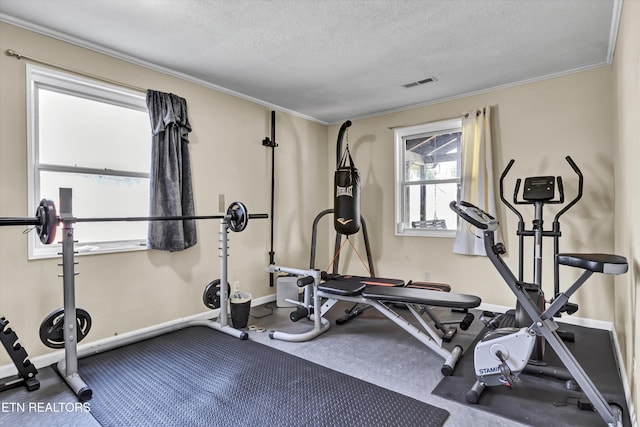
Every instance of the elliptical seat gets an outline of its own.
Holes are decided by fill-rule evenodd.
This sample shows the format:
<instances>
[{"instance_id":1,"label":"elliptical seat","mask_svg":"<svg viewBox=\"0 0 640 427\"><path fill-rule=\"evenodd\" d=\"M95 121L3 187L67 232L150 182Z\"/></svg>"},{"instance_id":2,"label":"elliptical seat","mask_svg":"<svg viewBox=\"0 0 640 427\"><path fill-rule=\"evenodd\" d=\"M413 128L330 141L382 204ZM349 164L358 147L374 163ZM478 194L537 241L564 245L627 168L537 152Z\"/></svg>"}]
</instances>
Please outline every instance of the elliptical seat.
<instances>
[{"instance_id":1,"label":"elliptical seat","mask_svg":"<svg viewBox=\"0 0 640 427\"><path fill-rule=\"evenodd\" d=\"M576 267L590 271L600 273L617 275L626 273L628 270L628 264L627 259L623 256L608 254L595 253L585 254L566 253L562 254L558 254L558 263L564 265Z\"/></svg>"}]
</instances>

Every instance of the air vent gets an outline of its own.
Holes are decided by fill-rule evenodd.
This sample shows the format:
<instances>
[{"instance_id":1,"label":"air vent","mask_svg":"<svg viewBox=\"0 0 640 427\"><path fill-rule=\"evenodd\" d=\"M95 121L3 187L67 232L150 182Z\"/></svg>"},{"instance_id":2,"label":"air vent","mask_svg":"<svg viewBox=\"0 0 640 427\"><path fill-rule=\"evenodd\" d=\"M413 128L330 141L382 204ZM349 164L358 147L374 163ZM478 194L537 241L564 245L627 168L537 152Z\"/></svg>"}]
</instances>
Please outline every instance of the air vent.
<instances>
[{"instance_id":1,"label":"air vent","mask_svg":"<svg viewBox=\"0 0 640 427\"><path fill-rule=\"evenodd\" d=\"M434 77L429 77L418 81L412 82L405 84L401 85L405 88L409 88L437 81L438 80Z\"/></svg>"}]
</instances>

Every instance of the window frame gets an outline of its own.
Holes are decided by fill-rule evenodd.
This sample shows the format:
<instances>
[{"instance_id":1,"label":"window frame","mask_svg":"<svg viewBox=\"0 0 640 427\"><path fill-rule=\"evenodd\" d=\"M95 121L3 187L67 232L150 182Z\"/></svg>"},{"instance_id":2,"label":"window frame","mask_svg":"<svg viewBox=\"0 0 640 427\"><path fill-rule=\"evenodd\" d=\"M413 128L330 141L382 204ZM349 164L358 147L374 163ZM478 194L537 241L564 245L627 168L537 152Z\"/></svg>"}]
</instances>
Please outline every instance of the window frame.
<instances>
[{"instance_id":1,"label":"window frame","mask_svg":"<svg viewBox=\"0 0 640 427\"><path fill-rule=\"evenodd\" d=\"M149 179L149 173L118 170L47 164L40 164L39 157L38 89L42 88L60 93L106 103L139 111L147 112L146 94L75 74L27 63L26 68L27 142L27 153L28 215L34 217L40 201L40 172L44 171L104 175L108 176L142 178ZM75 247L78 255L134 251L146 250L146 238L104 242L85 242ZM58 257L61 249L59 241L49 245L41 244L36 232L30 232L28 242L28 260ZM47 195L57 201L58 194ZM57 235L56 240L61 239Z\"/></svg>"},{"instance_id":2,"label":"window frame","mask_svg":"<svg viewBox=\"0 0 640 427\"><path fill-rule=\"evenodd\" d=\"M440 183L457 183L459 192L462 182L462 170L459 171L460 176L456 178L435 180L407 181L405 177L405 151L405 140L413 136L418 137L424 134L433 133L462 132L462 118L454 118L412 126L400 127L394 129L395 204L395 225L394 230L396 236L415 236L449 238L455 238L457 226L453 229L440 230L405 227L406 222L405 218L407 210L406 189L410 186ZM461 156L462 146L459 155Z\"/></svg>"}]
</instances>

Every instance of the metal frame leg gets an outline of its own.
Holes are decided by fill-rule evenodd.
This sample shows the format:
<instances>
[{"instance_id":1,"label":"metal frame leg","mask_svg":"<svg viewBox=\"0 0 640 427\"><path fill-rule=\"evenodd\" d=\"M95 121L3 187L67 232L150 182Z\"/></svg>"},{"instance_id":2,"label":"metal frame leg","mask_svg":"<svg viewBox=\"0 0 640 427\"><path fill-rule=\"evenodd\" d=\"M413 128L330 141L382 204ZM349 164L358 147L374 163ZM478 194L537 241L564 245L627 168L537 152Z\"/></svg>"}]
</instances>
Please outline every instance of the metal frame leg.
<instances>
[{"instance_id":1,"label":"metal frame leg","mask_svg":"<svg viewBox=\"0 0 640 427\"><path fill-rule=\"evenodd\" d=\"M76 221L72 214L72 190L68 188L60 188L60 214L63 226L62 249L62 267L64 312L64 340L65 357L57 363L57 368L69 386L82 402L91 399L93 392L81 377L78 370L77 327L75 293L75 265L74 232L73 225ZM226 286L220 286L220 298L221 304L219 320L193 321L177 327L173 326L137 336L129 340L113 345L97 346L86 349L81 356L86 356L126 345L145 338L153 337L189 326L205 326L244 340L248 338L248 333L234 328L228 325L227 306L228 297ZM219 240L221 283L227 283L228 232L229 218L225 217L220 224Z\"/></svg>"},{"instance_id":2,"label":"metal frame leg","mask_svg":"<svg viewBox=\"0 0 640 427\"><path fill-rule=\"evenodd\" d=\"M58 363L57 368L80 401L90 400L92 396L92 391L79 375L78 370L76 306L75 297L75 273L74 268L76 264L74 260L74 232L73 227L74 219L72 213L72 196L71 189L61 188L60 192L61 216L63 224L62 254L64 315L64 328L65 358Z\"/></svg>"},{"instance_id":3,"label":"metal frame leg","mask_svg":"<svg viewBox=\"0 0 640 427\"><path fill-rule=\"evenodd\" d=\"M220 312L218 321L195 321L190 324L195 325L206 326L242 340L248 339L248 333L232 327L228 323L228 314L227 312L229 295L227 293L227 288L224 284L228 283L228 274L227 270L228 254L228 220L226 217L220 222L219 239L220 275L220 284Z\"/></svg>"},{"instance_id":4,"label":"metal frame leg","mask_svg":"<svg viewBox=\"0 0 640 427\"><path fill-rule=\"evenodd\" d=\"M462 347L456 345L451 352L442 347L442 340L439 335L422 317L410 304L405 303L408 309L418 322L423 329L420 329L379 301L365 298L361 296L348 296L331 294L323 291L319 291L320 297L366 305L374 308L394 323L444 359L446 359L441 369L441 373L445 376L451 375L463 351Z\"/></svg>"},{"instance_id":5,"label":"metal frame leg","mask_svg":"<svg viewBox=\"0 0 640 427\"><path fill-rule=\"evenodd\" d=\"M301 342L310 340L329 330L330 326L330 322L322 317L322 311L320 295L317 288L320 283L320 271L315 269L305 270L298 269L274 265L270 265L266 270L270 273L280 272L280 271L300 276L312 276L315 282L311 285L307 285L305 292L305 304L311 298L313 298L313 311L312 316L313 324L313 328L309 331L302 333L290 333L273 330L269 332L269 337L272 339L294 342ZM308 295L311 291L313 295ZM309 290L312 286L312 291Z\"/></svg>"}]
</instances>

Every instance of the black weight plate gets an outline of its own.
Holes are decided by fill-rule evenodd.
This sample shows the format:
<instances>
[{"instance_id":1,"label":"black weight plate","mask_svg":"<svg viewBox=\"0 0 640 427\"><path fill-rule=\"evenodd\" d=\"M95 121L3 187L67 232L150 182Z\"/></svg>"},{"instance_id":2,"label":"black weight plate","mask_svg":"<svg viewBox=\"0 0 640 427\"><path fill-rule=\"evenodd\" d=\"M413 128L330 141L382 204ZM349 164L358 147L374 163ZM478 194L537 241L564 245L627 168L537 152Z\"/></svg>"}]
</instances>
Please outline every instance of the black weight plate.
<instances>
[{"instance_id":1,"label":"black weight plate","mask_svg":"<svg viewBox=\"0 0 640 427\"><path fill-rule=\"evenodd\" d=\"M36 226L36 230L40 239L43 244L51 244L55 238L58 221L57 214L54 202L48 199L42 199L36 211L36 218L40 221L40 225Z\"/></svg>"},{"instance_id":2,"label":"black weight plate","mask_svg":"<svg viewBox=\"0 0 640 427\"><path fill-rule=\"evenodd\" d=\"M220 286L221 280L217 279L208 284L205 288L203 295L203 302L205 306L212 309L219 309L221 304L220 299ZM230 286L227 282L227 296L231 295L230 294Z\"/></svg>"},{"instance_id":3,"label":"black weight plate","mask_svg":"<svg viewBox=\"0 0 640 427\"><path fill-rule=\"evenodd\" d=\"M64 337L64 309L61 308L54 311L44 319L40 326L39 333L41 341L48 347L57 349L64 348L65 344ZM88 312L80 308L76 308L76 336L77 342L82 341L88 333L91 327L91 318Z\"/></svg>"},{"instance_id":4,"label":"black weight plate","mask_svg":"<svg viewBox=\"0 0 640 427\"><path fill-rule=\"evenodd\" d=\"M229 226L231 230L235 232L239 232L243 231L246 227L248 222L248 215L247 210L244 204L240 202L233 202L229 207L227 211L227 215L231 217Z\"/></svg>"}]
</instances>

